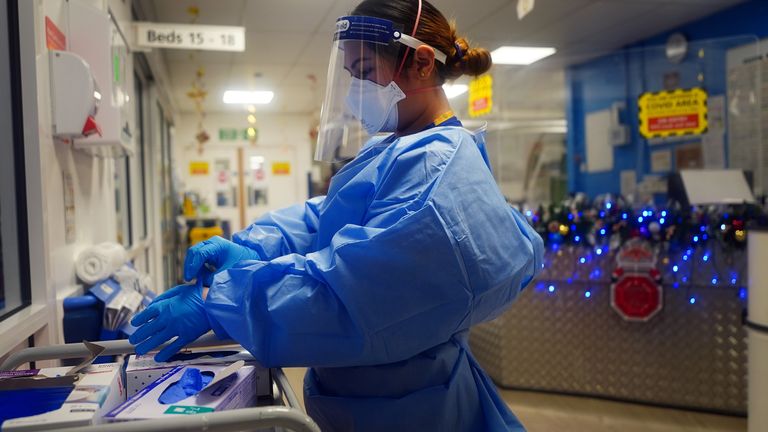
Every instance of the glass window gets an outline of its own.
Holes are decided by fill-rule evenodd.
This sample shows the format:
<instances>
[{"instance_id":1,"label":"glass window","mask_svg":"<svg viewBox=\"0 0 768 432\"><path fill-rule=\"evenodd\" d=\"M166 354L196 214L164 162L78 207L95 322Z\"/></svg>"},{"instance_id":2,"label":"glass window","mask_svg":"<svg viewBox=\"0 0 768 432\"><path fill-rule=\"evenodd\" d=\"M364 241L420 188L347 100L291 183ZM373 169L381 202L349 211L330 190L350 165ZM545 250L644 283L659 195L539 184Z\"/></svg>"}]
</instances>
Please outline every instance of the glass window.
<instances>
[{"instance_id":1,"label":"glass window","mask_svg":"<svg viewBox=\"0 0 768 432\"><path fill-rule=\"evenodd\" d=\"M28 250L26 220L26 197L24 175L24 150L21 113L21 98L18 20L17 0L11 0L7 2L0 2L0 152L3 156L0 160L0 207L0 321L30 303Z\"/></svg>"},{"instance_id":2,"label":"glass window","mask_svg":"<svg viewBox=\"0 0 768 432\"><path fill-rule=\"evenodd\" d=\"M161 225L163 244L163 259L165 275L165 283L167 288L177 285L180 281L180 265L178 241L178 233L175 218L178 213L178 206L173 179L173 170L171 154L171 127L165 117L162 107L158 104L161 151L161 196L162 216Z\"/></svg>"},{"instance_id":3,"label":"glass window","mask_svg":"<svg viewBox=\"0 0 768 432\"><path fill-rule=\"evenodd\" d=\"M148 235L147 208L146 171L146 139L144 123L144 85L138 74L134 74L135 92L136 122L138 133L138 149L137 160L139 165L141 204L142 221L138 231L141 239L145 239Z\"/></svg>"},{"instance_id":4,"label":"glass window","mask_svg":"<svg viewBox=\"0 0 768 432\"><path fill-rule=\"evenodd\" d=\"M119 159L115 159L115 203L117 218L117 242L129 249L133 243L131 221L131 204L130 181L130 158L127 156Z\"/></svg>"}]
</instances>

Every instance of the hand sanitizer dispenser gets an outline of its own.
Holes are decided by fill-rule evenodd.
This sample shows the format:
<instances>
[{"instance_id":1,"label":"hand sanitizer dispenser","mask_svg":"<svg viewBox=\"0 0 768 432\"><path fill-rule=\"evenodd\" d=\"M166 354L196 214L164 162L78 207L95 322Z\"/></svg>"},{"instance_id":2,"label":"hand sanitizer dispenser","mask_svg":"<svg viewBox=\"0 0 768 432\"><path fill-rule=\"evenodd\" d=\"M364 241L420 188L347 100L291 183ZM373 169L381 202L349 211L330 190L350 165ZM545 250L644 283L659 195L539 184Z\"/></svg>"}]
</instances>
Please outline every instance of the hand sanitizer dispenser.
<instances>
[{"instance_id":1,"label":"hand sanitizer dispenser","mask_svg":"<svg viewBox=\"0 0 768 432\"><path fill-rule=\"evenodd\" d=\"M51 89L53 132L54 136L67 139L79 137L85 137L95 134L101 135L101 131L95 119L102 96L98 87L92 75L90 67L81 57L74 53L63 51L50 51L49 56L49 62Z\"/></svg>"}]
</instances>

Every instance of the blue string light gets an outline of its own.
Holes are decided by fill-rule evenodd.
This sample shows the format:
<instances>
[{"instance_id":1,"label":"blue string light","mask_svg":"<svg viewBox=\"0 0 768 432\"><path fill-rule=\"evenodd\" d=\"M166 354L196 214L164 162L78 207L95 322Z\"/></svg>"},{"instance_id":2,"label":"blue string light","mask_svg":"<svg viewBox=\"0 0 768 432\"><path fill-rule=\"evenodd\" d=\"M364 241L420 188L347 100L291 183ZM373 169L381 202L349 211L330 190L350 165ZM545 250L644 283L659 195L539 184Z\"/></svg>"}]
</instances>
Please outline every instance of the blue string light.
<instances>
[{"instance_id":1,"label":"blue string light","mask_svg":"<svg viewBox=\"0 0 768 432\"><path fill-rule=\"evenodd\" d=\"M611 209L612 207L612 203L610 202L606 202L605 206L607 210L608 209Z\"/></svg>"},{"instance_id":2,"label":"blue string light","mask_svg":"<svg viewBox=\"0 0 768 432\"><path fill-rule=\"evenodd\" d=\"M731 285L736 285L737 281L738 280L734 277L735 278L732 278L730 282L731 282Z\"/></svg>"},{"instance_id":3,"label":"blue string light","mask_svg":"<svg viewBox=\"0 0 768 432\"><path fill-rule=\"evenodd\" d=\"M591 297L591 293L590 291L586 291L584 295L586 298L590 298Z\"/></svg>"},{"instance_id":4,"label":"blue string light","mask_svg":"<svg viewBox=\"0 0 768 432\"><path fill-rule=\"evenodd\" d=\"M574 241L578 243L579 241L580 243L580 236L577 235L574 237Z\"/></svg>"},{"instance_id":5,"label":"blue string light","mask_svg":"<svg viewBox=\"0 0 768 432\"><path fill-rule=\"evenodd\" d=\"M581 257L579 260L581 264L584 264L586 262L586 258L585 257Z\"/></svg>"},{"instance_id":6,"label":"blue string light","mask_svg":"<svg viewBox=\"0 0 768 432\"><path fill-rule=\"evenodd\" d=\"M726 226L725 224L721 224L720 228L722 232L723 231L726 231Z\"/></svg>"},{"instance_id":7,"label":"blue string light","mask_svg":"<svg viewBox=\"0 0 768 432\"><path fill-rule=\"evenodd\" d=\"M739 289L739 298L743 300L745 300L747 297L747 289L743 287Z\"/></svg>"},{"instance_id":8,"label":"blue string light","mask_svg":"<svg viewBox=\"0 0 768 432\"><path fill-rule=\"evenodd\" d=\"M677 289L678 287L679 289L679 282L674 282L673 285L673 287Z\"/></svg>"},{"instance_id":9,"label":"blue string light","mask_svg":"<svg viewBox=\"0 0 768 432\"><path fill-rule=\"evenodd\" d=\"M602 255L603 251L603 249L601 248L597 248L595 251L596 254L598 255Z\"/></svg>"},{"instance_id":10,"label":"blue string light","mask_svg":"<svg viewBox=\"0 0 768 432\"><path fill-rule=\"evenodd\" d=\"M677 273L679 269L680 268L676 265L675 264L672 268L673 272Z\"/></svg>"},{"instance_id":11,"label":"blue string light","mask_svg":"<svg viewBox=\"0 0 768 432\"><path fill-rule=\"evenodd\" d=\"M689 260L688 259L688 255L683 255L682 259L685 261Z\"/></svg>"},{"instance_id":12,"label":"blue string light","mask_svg":"<svg viewBox=\"0 0 768 432\"><path fill-rule=\"evenodd\" d=\"M700 226L700 231L703 232L701 233L706 232L706 226Z\"/></svg>"},{"instance_id":13,"label":"blue string light","mask_svg":"<svg viewBox=\"0 0 768 432\"><path fill-rule=\"evenodd\" d=\"M709 259L709 254L704 254L702 258L702 261L707 262Z\"/></svg>"},{"instance_id":14,"label":"blue string light","mask_svg":"<svg viewBox=\"0 0 768 432\"><path fill-rule=\"evenodd\" d=\"M660 218L659 222L661 225L665 224L665 218L663 217L661 218Z\"/></svg>"},{"instance_id":15,"label":"blue string light","mask_svg":"<svg viewBox=\"0 0 768 432\"><path fill-rule=\"evenodd\" d=\"M531 210L527 210L526 212L526 216L529 217L533 216L532 215L532 211Z\"/></svg>"},{"instance_id":16,"label":"blue string light","mask_svg":"<svg viewBox=\"0 0 768 432\"><path fill-rule=\"evenodd\" d=\"M604 236L606 233L606 232L605 228L601 228L603 229L600 229L600 234Z\"/></svg>"},{"instance_id":17,"label":"blue string light","mask_svg":"<svg viewBox=\"0 0 768 432\"><path fill-rule=\"evenodd\" d=\"M693 242L696 243L699 241L699 237L700 236L696 235L694 236L693 237Z\"/></svg>"},{"instance_id":18,"label":"blue string light","mask_svg":"<svg viewBox=\"0 0 768 432\"><path fill-rule=\"evenodd\" d=\"M718 281L719 280L715 277L714 276L711 280L712 285L717 285Z\"/></svg>"},{"instance_id":19,"label":"blue string light","mask_svg":"<svg viewBox=\"0 0 768 432\"><path fill-rule=\"evenodd\" d=\"M694 297L690 297L689 299L689 303L691 304L695 304L696 302L696 298Z\"/></svg>"},{"instance_id":20,"label":"blue string light","mask_svg":"<svg viewBox=\"0 0 768 432\"><path fill-rule=\"evenodd\" d=\"M661 216L664 217L668 216L667 215L667 211L665 210L661 212Z\"/></svg>"},{"instance_id":21,"label":"blue string light","mask_svg":"<svg viewBox=\"0 0 768 432\"><path fill-rule=\"evenodd\" d=\"M552 293L556 290L555 289L554 285L549 285L548 290L551 294Z\"/></svg>"},{"instance_id":22,"label":"blue string light","mask_svg":"<svg viewBox=\"0 0 768 432\"><path fill-rule=\"evenodd\" d=\"M623 213L622 215L622 219L624 220L628 219L628 215L627 213Z\"/></svg>"},{"instance_id":23,"label":"blue string light","mask_svg":"<svg viewBox=\"0 0 768 432\"><path fill-rule=\"evenodd\" d=\"M642 218L644 217L640 216L637 219L638 223L642 223L644 219Z\"/></svg>"}]
</instances>

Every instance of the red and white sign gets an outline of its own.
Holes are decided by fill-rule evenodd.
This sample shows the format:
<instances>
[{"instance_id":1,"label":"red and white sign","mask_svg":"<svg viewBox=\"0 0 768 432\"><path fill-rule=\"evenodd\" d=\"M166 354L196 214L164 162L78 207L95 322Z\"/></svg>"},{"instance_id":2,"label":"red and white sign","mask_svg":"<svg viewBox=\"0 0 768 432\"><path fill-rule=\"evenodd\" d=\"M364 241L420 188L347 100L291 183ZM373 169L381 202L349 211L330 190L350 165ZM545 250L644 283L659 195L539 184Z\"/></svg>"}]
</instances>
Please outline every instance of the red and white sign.
<instances>
[{"instance_id":1,"label":"red and white sign","mask_svg":"<svg viewBox=\"0 0 768 432\"><path fill-rule=\"evenodd\" d=\"M649 119L649 130L652 132L660 132L675 131L681 129L699 129L699 114L692 115L688 115L667 117L658 117Z\"/></svg>"},{"instance_id":2,"label":"red and white sign","mask_svg":"<svg viewBox=\"0 0 768 432\"><path fill-rule=\"evenodd\" d=\"M656 267L656 256L648 243L638 239L633 239L624 246L618 254L616 260L616 267L612 275L613 283L611 287L611 306L624 320L646 322L661 311L663 303L663 292L661 284L661 274Z\"/></svg>"},{"instance_id":3,"label":"red and white sign","mask_svg":"<svg viewBox=\"0 0 768 432\"><path fill-rule=\"evenodd\" d=\"M47 15L45 18L46 41L46 45L49 50L55 50L62 51L66 50L66 36Z\"/></svg>"}]
</instances>

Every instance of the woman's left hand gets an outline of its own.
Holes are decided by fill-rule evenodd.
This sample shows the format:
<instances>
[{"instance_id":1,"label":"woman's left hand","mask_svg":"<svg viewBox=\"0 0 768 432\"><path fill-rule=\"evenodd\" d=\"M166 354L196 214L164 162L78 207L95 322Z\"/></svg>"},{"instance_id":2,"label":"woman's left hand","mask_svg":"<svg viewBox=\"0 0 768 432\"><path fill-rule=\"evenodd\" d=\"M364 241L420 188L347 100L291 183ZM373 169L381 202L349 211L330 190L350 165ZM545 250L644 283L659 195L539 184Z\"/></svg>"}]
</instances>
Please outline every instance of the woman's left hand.
<instances>
[{"instance_id":1,"label":"woman's left hand","mask_svg":"<svg viewBox=\"0 0 768 432\"><path fill-rule=\"evenodd\" d=\"M176 338L171 344L164 348L155 356L155 360L161 362L166 361L175 353L207 332L211 329L205 309L201 284L192 285L181 285L173 288L157 297L145 310L134 316L130 323L138 328L129 338L130 343L136 345L136 354L143 355L170 340Z\"/></svg>"}]
</instances>

